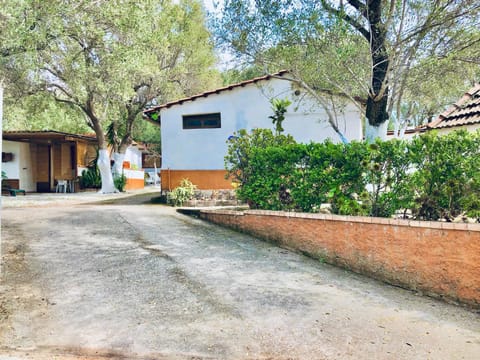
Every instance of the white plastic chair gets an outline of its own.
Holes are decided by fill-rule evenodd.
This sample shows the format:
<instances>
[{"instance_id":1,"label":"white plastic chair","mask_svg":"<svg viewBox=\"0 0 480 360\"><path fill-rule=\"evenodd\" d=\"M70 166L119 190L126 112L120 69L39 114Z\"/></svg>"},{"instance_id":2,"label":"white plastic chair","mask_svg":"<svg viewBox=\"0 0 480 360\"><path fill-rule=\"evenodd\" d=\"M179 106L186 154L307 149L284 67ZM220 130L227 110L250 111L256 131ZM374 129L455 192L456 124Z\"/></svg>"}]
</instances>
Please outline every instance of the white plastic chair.
<instances>
[{"instance_id":1,"label":"white plastic chair","mask_svg":"<svg viewBox=\"0 0 480 360\"><path fill-rule=\"evenodd\" d=\"M57 180L56 191L56 193L61 192L65 193L67 192L68 182L67 180Z\"/></svg>"}]
</instances>

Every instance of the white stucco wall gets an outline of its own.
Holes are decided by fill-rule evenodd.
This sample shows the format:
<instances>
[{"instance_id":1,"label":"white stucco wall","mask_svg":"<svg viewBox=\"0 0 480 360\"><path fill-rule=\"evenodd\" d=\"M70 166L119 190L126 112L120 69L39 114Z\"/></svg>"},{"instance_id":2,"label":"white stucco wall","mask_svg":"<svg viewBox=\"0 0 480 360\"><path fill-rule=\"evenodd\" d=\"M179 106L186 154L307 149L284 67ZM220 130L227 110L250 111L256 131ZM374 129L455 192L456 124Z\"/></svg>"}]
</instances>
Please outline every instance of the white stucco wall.
<instances>
[{"instance_id":1,"label":"white stucco wall","mask_svg":"<svg viewBox=\"0 0 480 360\"><path fill-rule=\"evenodd\" d=\"M472 125L459 126L446 128L442 128L435 130L440 134L447 134L453 131L460 130L465 130L470 132L474 132L480 129L480 124L470 124Z\"/></svg>"},{"instance_id":2,"label":"white stucco wall","mask_svg":"<svg viewBox=\"0 0 480 360\"><path fill-rule=\"evenodd\" d=\"M2 163L2 170L6 172L7 177L10 179L19 179L19 187L27 191L36 191L36 186L33 177L33 165L31 157L30 144L21 142L3 141L3 152L13 153L13 161Z\"/></svg>"},{"instance_id":3,"label":"white stucco wall","mask_svg":"<svg viewBox=\"0 0 480 360\"><path fill-rule=\"evenodd\" d=\"M144 171L142 170L136 170L128 169L124 169L124 175L129 179L139 179L143 181L144 179Z\"/></svg>"},{"instance_id":4,"label":"white stucco wall","mask_svg":"<svg viewBox=\"0 0 480 360\"><path fill-rule=\"evenodd\" d=\"M452 127L444 128L429 130L427 131L434 131L441 135L445 135L454 131L465 130L469 132L474 132L480 129L480 124L470 124L472 125L468 125ZM402 139L407 140L411 140L413 137L422 135L424 133L420 132L415 132L417 133L406 133L402 138ZM392 135L388 135L386 140L390 140L396 138L396 137Z\"/></svg>"},{"instance_id":5,"label":"white stucco wall","mask_svg":"<svg viewBox=\"0 0 480 360\"><path fill-rule=\"evenodd\" d=\"M125 154L125 161L129 161L130 163L131 168L136 169L142 169L142 154L140 150L135 146L129 146L126 151Z\"/></svg>"},{"instance_id":6,"label":"white stucco wall","mask_svg":"<svg viewBox=\"0 0 480 360\"><path fill-rule=\"evenodd\" d=\"M9 179L20 179L20 147L21 143L8 141L3 141L3 146L2 151L6 153L13 153L13 161L6 162L2 162L2 169L6 174Z\"/></svg>"},{"instance_id":7,"label":"white stucco wall","mask_svg":"<svg viewBox=\"0 0 480 360\"><path fill-rule=\"evenodd\" d=\"M270 100L274 98L282 99L287 98L292 102L288 109L283 126L286 134L291 134L299 142L307 143L311 141L320 142L330 137L335 143L341 140L328 124L326 112L307 98L302 93L298 96L293 93L291 82L279 79L270 80L235 88L216 94L186 102L161 111L162 163L162 168L193 170L211 170L224 168L224 157L227 151L226 139L240 129L269 128L273 131L274 127L269 116L273 115ZM349 140L362 140L361 114L359 110L352 104L344 107L340 98L337 107L339 126ZM182 115L208 114L209 113L221 113L221 128L215 129L193 129L183 130L182 125Z\"/></svg>"},{"instance_id":8,"label":"white stucco wall","mask_svg":"<svg viewBox=\"0 0 480 360\"><path fill-rule=\"evenodd\" d=\"M34 162L31 156L36 154L31 152L31 145L26 143L21 143L20 150L20 170L19 168L20 175L19 179L21 188L27 191L36 191L36 185L34 177L35 172L34 169Z\"/></svg>"}]
</instances>

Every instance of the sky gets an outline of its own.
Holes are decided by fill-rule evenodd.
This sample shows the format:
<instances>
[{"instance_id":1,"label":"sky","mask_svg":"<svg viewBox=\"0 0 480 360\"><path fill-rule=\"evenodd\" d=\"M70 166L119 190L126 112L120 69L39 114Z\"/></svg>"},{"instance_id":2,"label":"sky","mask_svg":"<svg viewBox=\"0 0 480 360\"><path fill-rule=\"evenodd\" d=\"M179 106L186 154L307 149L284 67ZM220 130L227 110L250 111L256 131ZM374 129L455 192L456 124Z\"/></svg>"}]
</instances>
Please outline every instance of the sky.
<instances>
[{"instance_id":1,"label":"sky","mask_svg":"<svg viewBox=\"0 0 480 360\"><path fill-rule=\"evenodd\" d=\"M216 49L218 60L217 66L219 70L226 70L235 66L234 56L230 53L226 52L225 50L221 51L220 49ZM214 3L218 3L222 4L224 0L202 0L206 10L210 12L215 12Z\"/></svg>"},{"instance_id":2,"label":"sky","mask_svg":"<svg viewBox=\"0 0 480 360\"><path fill-rule=\"evenodd\" d=\"M217 0L203 0L203 2L205 6L205 8L209 11L213 11L214 9L213 3L216 2L221 2Z\"/></svg>"}]
</instances>

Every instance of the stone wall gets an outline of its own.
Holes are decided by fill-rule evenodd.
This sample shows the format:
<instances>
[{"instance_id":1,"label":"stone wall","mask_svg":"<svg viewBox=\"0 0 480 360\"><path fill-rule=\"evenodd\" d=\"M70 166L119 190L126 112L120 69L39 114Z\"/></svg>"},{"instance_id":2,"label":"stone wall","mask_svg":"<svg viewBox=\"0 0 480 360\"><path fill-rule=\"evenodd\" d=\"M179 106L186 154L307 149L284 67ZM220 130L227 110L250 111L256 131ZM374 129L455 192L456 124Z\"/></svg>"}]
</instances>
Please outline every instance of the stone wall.
<instances>
[{"instance_id":1,"label":"stone wall","mask_svg":"<svg viewBox=\"0 0 480 360\"><path fill-rule=\"evenodd\" d=\"M249 211L201 210L200 218L263 238L283 246L309 255L329 263L349 269L395 285L451 300L462 302L480 308L480 224L472 224L400 220L379 218L248 210Z\"/></svg>"}]
</instances>

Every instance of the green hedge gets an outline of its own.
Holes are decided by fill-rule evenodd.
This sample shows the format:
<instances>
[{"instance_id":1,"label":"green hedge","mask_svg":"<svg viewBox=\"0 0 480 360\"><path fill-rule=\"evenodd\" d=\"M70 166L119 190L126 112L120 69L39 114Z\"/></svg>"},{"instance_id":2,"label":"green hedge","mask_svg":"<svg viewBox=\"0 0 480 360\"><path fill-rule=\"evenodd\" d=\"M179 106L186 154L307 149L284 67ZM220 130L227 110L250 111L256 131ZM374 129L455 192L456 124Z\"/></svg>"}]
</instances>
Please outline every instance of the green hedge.
<instances>
[{"instance_id":1,"label":"green hedge","mask_svg":"<svg viewBox=\"0 0 480 360\"><path fill-rule=\"evenodd\" d=\"M329 203L333 213L349 215L363 215L389 217L400 210L418 219L435 220L442 218L450 220L462 214L476 217L480 216L480 133L456 132L441 136L431 132L407 141L395 140L370 144L355 142L348 144L335 144L331 142L303 144L297 144L291 137L280 135L275 137L270 130L257 129L249 133L243 131L229 140L229 148L225 163L230 177L238 184L237 196L248 203L252 208L317 212L322 204Z\"/></svg>"}]
</instances>

